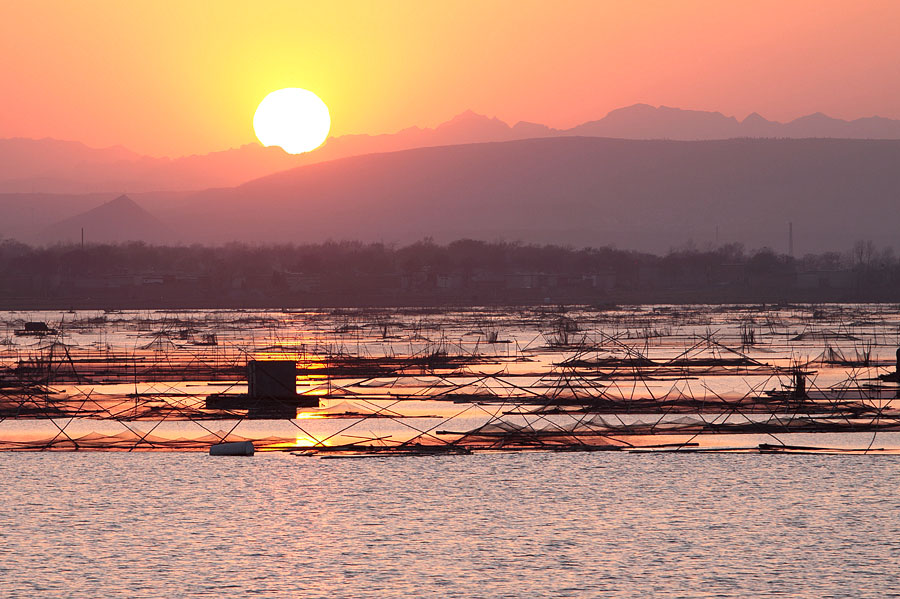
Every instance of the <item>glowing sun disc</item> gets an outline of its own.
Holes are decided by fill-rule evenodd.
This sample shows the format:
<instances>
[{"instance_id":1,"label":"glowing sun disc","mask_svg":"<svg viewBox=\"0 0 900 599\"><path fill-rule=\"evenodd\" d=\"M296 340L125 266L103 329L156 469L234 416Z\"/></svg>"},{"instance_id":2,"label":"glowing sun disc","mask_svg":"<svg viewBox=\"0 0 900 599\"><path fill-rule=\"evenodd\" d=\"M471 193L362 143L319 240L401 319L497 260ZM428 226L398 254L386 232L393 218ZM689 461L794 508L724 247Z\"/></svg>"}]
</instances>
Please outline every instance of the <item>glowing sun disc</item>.
<instances>
[{"instance_id":1,"label":"glowing sun disc","mask_svg":"<svg viewBox=\"0 0 900 599\"><path fill-rule=\"evenodd\" d=\"M254 130L260 142L265 146L279 146L292 155L310 151L321 145L327 138L331 124L330 114L324 102L315 93L299 88L285 88L269 93L257 107L253 121Z\"/></svg>"}]
</instances>

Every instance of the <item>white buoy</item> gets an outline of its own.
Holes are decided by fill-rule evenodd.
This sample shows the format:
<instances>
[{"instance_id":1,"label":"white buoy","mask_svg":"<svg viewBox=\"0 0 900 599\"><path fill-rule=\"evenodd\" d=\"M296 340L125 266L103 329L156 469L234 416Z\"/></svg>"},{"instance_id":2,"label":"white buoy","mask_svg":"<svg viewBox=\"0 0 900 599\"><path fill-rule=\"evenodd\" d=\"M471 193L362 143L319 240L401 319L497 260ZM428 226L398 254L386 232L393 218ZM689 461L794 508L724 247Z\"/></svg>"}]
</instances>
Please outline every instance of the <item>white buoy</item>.
<instances>
[{"instance_id":1,"label":"white buoy","mask_svg":"<svg viewBox=\"0 0 900 599\"><path fill-rule=\"evenodd\" d=\"M217 444L210 447L209 455L216 456L254 456L254 447L252 442L248 441L243 441L241 442L229 442Z\"/></svg>"}]
</instances>

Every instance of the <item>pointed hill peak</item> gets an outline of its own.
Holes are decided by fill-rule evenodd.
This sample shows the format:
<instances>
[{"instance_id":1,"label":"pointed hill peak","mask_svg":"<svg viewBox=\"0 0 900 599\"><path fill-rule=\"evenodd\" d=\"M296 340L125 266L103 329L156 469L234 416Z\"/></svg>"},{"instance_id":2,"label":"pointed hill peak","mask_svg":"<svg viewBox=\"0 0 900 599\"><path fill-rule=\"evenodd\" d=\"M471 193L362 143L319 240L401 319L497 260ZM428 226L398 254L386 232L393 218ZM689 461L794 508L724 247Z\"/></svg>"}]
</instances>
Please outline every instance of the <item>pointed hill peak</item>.
<instances>
[{"instance_id":1,"label":"pointed hill peak","mask_svg":"<svg viewBox=\"0 0 900 599\"><path fill-rule=\"evenodd\" d=\"M634 104L618 108L610 111L610 113L619 112L636 112L640 111L644 112L651 111L655 111L657 107L644 103L636 103Z\"/></svg>"},{"instance_id":2,"label":"pointed hill peak","mask_svg":"<svg viewBox=\"0 0 900 599\"><path fill-rule=\"evenodd\" d=\"M524 137L532 137L547 136L557 133L559 132L545 125L527 121L518 121L512 128L513 132Z\"/></svg>"},{"instance_id":3,"label":"pointed hill peak","mask_svg":"<svg viewBox=\"0 0 900 599\"><path fill-rule=\"evenodd\" d=\"M104 205L125 205L132 206L136 207L140 209L140 206L126 194L122 194L111 200Z\"/></svg>"},{"instance_id":4,"label":"pointed hill peak","mask_svg":"<svg viewBox=\"0 0 900 599\"><path fill-rule=\"evenodd\" d=\"M121 214L135 215L142 217L154 218L141 206L126 194L122 194L106 202L89 211L83 213L83 216L103 216L111 214Z\"/></svg>"},{"instance_id":5,"label":"pointed hill peak","mask_svg":"<svg viewBox=\"0 0 900 599\"><path fill-rule=\"evenodd\" d=\"M495 117L490 117L475 112L469 109L453 117L449 120L437 126L434 130L438 131L444 129L459 127L473 127L485 126L494 128L499 127L505 129L509 129L509 125Z\"/></svg>"},{"instance_id":6,"label":"pointed hill peak","mask_svg":"<svg viewBox=\"0 0 900 599\"><path fill-rule=\"evenodd\" d=\"M454 122L470 120L493 120L485 115L478 113L471 109L467 109L451 118L448 122Z\"/></svg>"},{"instance_id":7,"label":"pointed hill peak","mask_svg":"<svg viewBox=\"0 0 900 599\"><path fill-rule=\"evenodd\" d=\"M45 229L36 236L37 241L49 243L72 242L79 240L83 230L86 240L95 243L115 243L131 241L142 241L150 243L168 243L175 240L174 232L127 195L122 194L113 199L91 209L56 223Z\"/></svg>"},{"instance_id":8,"label":"pointed hill peak","mask_svg":"<svg viewBox=\"0 0 900 599\"><path fill-rule=\"evenodd\" d=\"M840 119L836 119L825 114L821 112L816 112L811 114L800 117L791 122L812 122L816 121L821 122L833 122L840 121Z\"/></svg>"},{"instance_id":9,"label":"pointed hill peak","mask_svg":"<svg viewBox=\"0 0 900 599\"><path fill-rule=\"evenodd\" d=\"M744 124L769 123L773 122L765 118L757 112L753 112L747 116L741 123Z\"/></svg>"},{"instance_id":10,"label":"pointed hill peak","mask_svg":"<svg viewBox=\"0 0 900 599\"><path fill-rule=\"evenodd\" d=\"M466 111L439 125L429 132L431 144L456 144L507 140L511 134L511 129L508 124L495 117L493 118L479 114L471 110Z\"/></svg>"}]
</instances>

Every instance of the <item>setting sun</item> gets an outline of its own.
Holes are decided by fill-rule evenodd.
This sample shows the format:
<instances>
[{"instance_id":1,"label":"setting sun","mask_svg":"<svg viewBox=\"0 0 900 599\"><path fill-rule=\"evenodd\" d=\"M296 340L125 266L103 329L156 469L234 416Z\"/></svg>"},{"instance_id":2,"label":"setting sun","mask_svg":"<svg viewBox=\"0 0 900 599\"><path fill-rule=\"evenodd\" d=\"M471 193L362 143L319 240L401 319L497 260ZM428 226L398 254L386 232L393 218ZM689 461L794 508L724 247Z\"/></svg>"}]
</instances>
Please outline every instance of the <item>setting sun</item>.
<instances>
[{"instance_id":1,"label":"setting sun","mask_svg":"<svg viewBox=\"0 0 900 599\"><path fill-rule=\"evenodd\" d=\"M253 121L255 133L262 144L266 146L279 146L292 155L310 151L321 145L327 137L331 126L329 110L323 101L314 93L300 88L285 88L269 93L257 107Z\"/></svg>"}]
</instances>

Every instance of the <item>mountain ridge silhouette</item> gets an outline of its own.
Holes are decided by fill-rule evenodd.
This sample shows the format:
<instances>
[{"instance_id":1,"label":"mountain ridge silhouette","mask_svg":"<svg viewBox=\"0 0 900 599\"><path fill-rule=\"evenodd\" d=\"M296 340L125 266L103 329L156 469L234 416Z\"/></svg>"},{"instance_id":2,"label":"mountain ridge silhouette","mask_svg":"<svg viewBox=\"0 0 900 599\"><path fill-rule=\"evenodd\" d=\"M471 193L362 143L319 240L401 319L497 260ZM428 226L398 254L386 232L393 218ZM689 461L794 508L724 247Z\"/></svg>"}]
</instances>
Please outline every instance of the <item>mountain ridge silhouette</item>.
<instances>
[{"instance_id":1,"label":"mountain ridge silhouette","mask_svg":"<svg viewBox=\"0 0 900 599\"><path fill-rule=\"evenodd\" d=\"M605 117L564 130L554 129L538 123L518 122L511 126L500 119L484 116L468 110L433 128L410 127L391 134L353 134L330 138L321 148L303 155L292 156L275 147L265 148L257 144L247 144L238 148L175 158L157 158L142 156L121 147L95 149L78 142L63 142L56 140L0 139L0 193L65 193L179 191L234 186L282 170L352 156L436 146L547 137L580 136L644 139L703 140L747 137L782 138L900 139L900 121L881 117L867 117L848 121L814 113L783 123L768 120L754 112L741 120L715 112L636 104L611 111Z\"/></svg>"}]
</instances>

